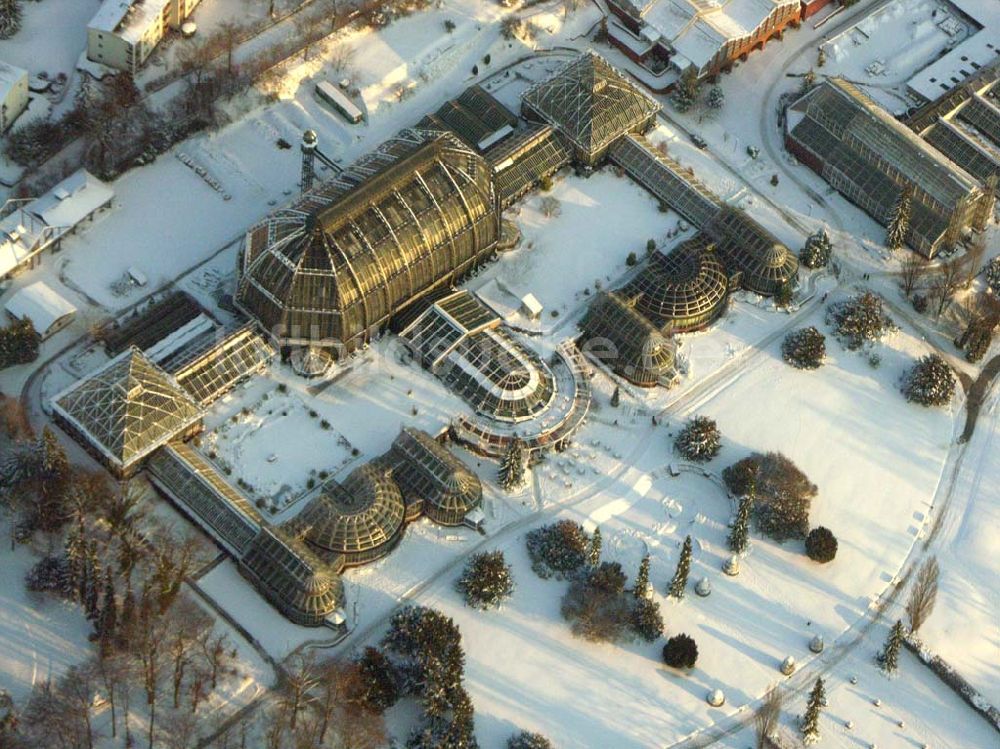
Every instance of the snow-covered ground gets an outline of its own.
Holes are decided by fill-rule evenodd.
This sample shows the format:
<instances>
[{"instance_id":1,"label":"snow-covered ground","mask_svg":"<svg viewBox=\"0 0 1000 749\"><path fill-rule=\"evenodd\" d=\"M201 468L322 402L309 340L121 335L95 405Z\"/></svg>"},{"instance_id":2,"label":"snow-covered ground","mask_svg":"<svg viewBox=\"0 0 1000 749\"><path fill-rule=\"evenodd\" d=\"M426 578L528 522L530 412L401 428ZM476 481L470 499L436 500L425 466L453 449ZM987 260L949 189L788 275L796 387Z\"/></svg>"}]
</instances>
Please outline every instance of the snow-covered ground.
<instances>
[{"instance_id":1,"label":"snow-covered ground","mask_svg":"<svg viewBox=\"0 0 1000 749\"><path fill-rule=\"evenodd\" d=\"M12 39L0 40L0 60L28 70L33 76L45 71L53 79L60 73L72 75L78 59L85 50L87 42L87 24L101 4L101 0L45 0L41 2L22 2L22 27Z\"/></svg>"},{"instance_id":2,"label":"snow-covered ground","mask_svg":"<svg viewBox=\"0 0 1000 749\"><path fill-rule=\"evenodd\" d=\"M940 531L940 543L931 546L938 556L940 568L940 588L934 612L918 633L929 648L950 663L994 705L1000 704L1000 588L997 583L1000 567L1000 492L997 488L1000 477L1000 450L996 439L1000 432L999 389L995 389L992 399L984 404L974 435L966 450L958 477L952 492L952 501L959 504L965 512L949 514Z\"/></svg>"},{"instance_id":3,"label":"snow-covered ground","mask_svg":"<svg viewBox=\"0 0 1000 749\"><path fill-rule=\"evenodd\" d=\"M571 503L557 514L603 529L605 558L621 562L631 577L644 553L652 555L652 578L670 635L686 631L697 639L701 656L694 673L682 677L661 668L658 644L595 645L574 639L558 611L565 584L540 580L530 571L521 531L497 542L513 564L518 589L502 611L486 614L466 609L447 577L417 601L453 616L462 628L467 658L467 681L477 709L477 731L484 744L497 745L518 726L541 731L563 746L658 746L712 723L761 694L778 676L777 667L787 654L808 662L808 641L817 632L831 642L862 618L894 579L924 523L952 438L952 415L947 411L928 411L907 404L897 390L897 378L925 346L909 332L895 332L880 347L882 366L873 370L863 356L843 351L831 340L829 362L817 372L798 372L781 361L777 342L738 375L705 397L695 411L717 418L724 435L724 452L708 466L709 476L689 472L672 479L665 468L673 459L670 436L690 409L674 414L655 430L627 396L618 412L607 405L611 384L599 376L597 383L599 410L578 437L581 466L592 460L602 476L570 492L563 483L560 455L539 467L541 499L553 505ZM721 468L754 450L783 450L820 486L810 523L832 527L841 542L837 561L822 567L804 557L801 541L782 545L757 537L737 579L721 574L732 504L717 481ZM696 539L691 585L705 575L715 588L707 600L691 594L679 605L661 595L675 567L680 540L689 533ZM727 692L728 706L718 710L705 705L705 693L716 687ZM619 456L608 456L602 445L614 445ZM571 479L588 481L571 469Z\"/></svg>"}]
</instances>

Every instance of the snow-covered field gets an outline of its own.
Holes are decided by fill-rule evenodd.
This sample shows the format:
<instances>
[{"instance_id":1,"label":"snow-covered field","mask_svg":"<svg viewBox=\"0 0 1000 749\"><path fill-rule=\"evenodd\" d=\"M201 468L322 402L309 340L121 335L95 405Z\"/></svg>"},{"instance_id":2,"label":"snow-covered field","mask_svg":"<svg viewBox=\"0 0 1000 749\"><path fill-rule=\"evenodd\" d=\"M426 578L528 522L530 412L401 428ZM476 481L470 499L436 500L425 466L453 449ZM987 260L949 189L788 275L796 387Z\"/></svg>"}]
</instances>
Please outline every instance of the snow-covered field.
<instances>
[{"instance_id":1,"label":"snow-covered field","mask_svg":"<svg viewBox=\"0 0 1000 749\"><path fill-rule=\"evenodd\" d=\"M652 432L647 419L634 414L626 397L615 425L607 385L598 383L600 410L579 437L579 445L614 444L626 460L613 469L598 462L602 476L587 491L566 489L559 478L540 482L544 502L571 504L556 515L602 527L606 559L620 561L631 577L644 553L652 555L651 578L663 610L668 635L687 631L699 642L700 665L686 677L662 669L658 644L594 645L573 638L558 611L565 584L539 580L530 570L521 531L498 542L512 563L519 588L501 612L481 614L465 608L447 578L418 600L452 615L462 628L467 657L467 681L477 708L477 731L484 744L497 745L518 726L541 731L563 746L654 746L669 742L716 721L756 697L779 678L777 667L789 653L802 662L811 659L806 645L815 633L832 642L861 619L894 579L924 523L952 438L952 417L947 411L928 411L907 404L897 390L897 377L925 347L911 333L897 332L881 345L882 367L873 370L863 356L842 351L831 339L829 362L817 372L800 372L781 362L777 342L740 375L705 397L695 410L718 420L724 436L724 452L708 466L709 476L689 472L672 479L665 468L673 459L670 435L690 409L675 414ZM810 523L832 527L841 542L837 560L824 567L808 561L799 541L779 545L758 537L735 580L721 574L732 504L717 481L721 468L754 450L783 450L820 486ZM683 603L668 602L662 595L675 566L680 542L689 532L696 540L690 585L705 575L715 590L707 600L690 593ZM705 692L716 687L727 692L727 706L718 710L705 704Z\"/></svg>"}]
</instances>

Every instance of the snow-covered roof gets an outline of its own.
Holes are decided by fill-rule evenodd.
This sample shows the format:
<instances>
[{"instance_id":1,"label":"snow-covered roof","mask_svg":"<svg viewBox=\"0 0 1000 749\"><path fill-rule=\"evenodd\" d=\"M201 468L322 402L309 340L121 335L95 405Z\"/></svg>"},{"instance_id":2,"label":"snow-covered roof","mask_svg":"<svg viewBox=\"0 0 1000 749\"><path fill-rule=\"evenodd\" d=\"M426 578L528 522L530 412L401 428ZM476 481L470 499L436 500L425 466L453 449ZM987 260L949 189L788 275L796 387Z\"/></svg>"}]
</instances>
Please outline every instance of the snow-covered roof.
<instances>
[{"instance_id":1,"label":"snow-covered roof","mask_svg":"<svg viewBox=\"0 0 1000 749\"><path fill-rule=\"evenodd\" d=\"M798 4L798 0L646 0L637 0L634 6L642 20L661 35L677 53L700 69L709 63L727 41L738 40L750 35L779 7Z\"/></svg>"},{"instance_id":2,"label":"snow-covered roof","mask_svg":"<svg viewBox=\"0 0 1000 749\"><path fill-rule=\"evenodd\" d=\"M21 320L30 320L35 329L44 338L52 326L68 315L75 314L77 308L41 280L17 291L4 305L8 314Z\"/></svg>"},{"instance_id":3,"label":"snow-covered roof","mask_svg":"<svg viewBox=\"0 0 1000 749\"><path fill-rule=\"evenodd\" d=\"M25 262L37 249L42 238L42 234L38 232L32 217L24 215L21 210L16 210L0 220L0 277L4 276Z\"/></svg>"},{"instance_id":4,"label":"snow-covered roof","mask_svg":"<svg viewBox=\"0 0 1000 749\"><path fill-rule=\"evenodd\" d=\"M162 14L164 7L170 0L105 0L89 23L90 28L119 36L134 44L140 40L145 32Z\"/></svg>"},{"instance_id":5,"label":"snow-covered roof","mask_svg":"<svg viewBox=\"0 0 1000 749\"><path fill-rule=\"evenodd\" d=\"M977 70L991 64L1000 64L1000 2L981 3L957 2L960 10L976 20L983 27L935 61L921 70L908 81L907 86L910 91L928 101L934 101L975 74Z\"/></svg>"},{"instance_id":6,"label":"snow-covered roof","mask_svg":"<svg viewBox=\"0 0 1000 749\"><path fill-rule=\"evenodd\" d=\"M9 93L21 80L26 79L28 74L25 70L0 60L0 100L5 99Z\"/></svg>"},{"instance_id":7,"label":"snow-covered roof","mask_svg":"<svg viewBox=\"0 0 1000 749\"><path fill-rule=\"evenodd\" d=\"M535 316L540 315L543 310L543 306L535 296L533 293L526 293L520 300L523 307L529 314Z\"/></svg>"},{"instance_id":8,"label":"snow-covered roof","mask_svg":"<svg viewBox=\"0 0 1000 749\"><path fill-rule=\"evenodd\" d=\"M25 210L38 218L50 227L69 230L100 208L110 203L114 196L114 191L110 186L99 180L84 169L80 169L28 205Z\"/></svg>"}]
</instances>

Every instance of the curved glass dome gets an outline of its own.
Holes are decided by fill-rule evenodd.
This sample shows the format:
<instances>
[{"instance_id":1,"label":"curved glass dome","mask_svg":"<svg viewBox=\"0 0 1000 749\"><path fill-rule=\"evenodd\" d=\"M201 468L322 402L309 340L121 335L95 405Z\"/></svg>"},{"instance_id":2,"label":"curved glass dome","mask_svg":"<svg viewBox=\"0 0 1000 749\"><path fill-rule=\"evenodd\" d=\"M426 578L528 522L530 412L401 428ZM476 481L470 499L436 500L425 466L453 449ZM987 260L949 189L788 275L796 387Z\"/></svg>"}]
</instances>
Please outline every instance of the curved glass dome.
<instances>
[{"instance_id":1,"label":"curved glass dome","mask_svg":"<svg viewBox=\"0 0 1000 749\"><path fill-rule=\"evenodd\" d=\"M370 463L354 470L343 484L332 482L307 506L290 525L303 535L305 541L323 555L331 557L342 556L344 565L356 565L379 558L389 551L401 535L404 523L405 506L399 489L389 472Z\"/></svg>"},{"instance_id":2,"label":"curved glass dome","mask_svg":"<svg viewBox=\"0 0 1000 749\"><path fill-rule=\"evenodd\" d=\"M726 271L716 255L710 239L701 232L681 244L668 254L654 253L640 273L621 291L622 296L635 300L635 309L665 332L681 333L705 327L724 312L729 286Z\"/></svg>"},{"instance_id":3,"label":"curved glass dome","mask_svg":"<svg viewBox=\"0 0 1000 749\"><path fill-rule=\"evenodd\" d=\"M798 258L772 234L742 211L726 204L704 230L715 240L720 257L730 273L740 272L741 286L750 291L766 296L777 294L784 286L797 284Z\"/></svg>"},{"instance_id":4,"label":"curved glass dome","mask_svg":"<svg viewBox=\"0 0 1000 749\"><path fill-rule=\"evenodd\" d=\"M491 252L500 234L490 167L485 160L450 133L406 129L332 180L303 195L293 206L280 210L249 230L243 246L235 303L261 326L278 344L322 346L348 352L364 344L368 337L406 304L435 285L459 277Z\"/></svg>"}]
</instances>

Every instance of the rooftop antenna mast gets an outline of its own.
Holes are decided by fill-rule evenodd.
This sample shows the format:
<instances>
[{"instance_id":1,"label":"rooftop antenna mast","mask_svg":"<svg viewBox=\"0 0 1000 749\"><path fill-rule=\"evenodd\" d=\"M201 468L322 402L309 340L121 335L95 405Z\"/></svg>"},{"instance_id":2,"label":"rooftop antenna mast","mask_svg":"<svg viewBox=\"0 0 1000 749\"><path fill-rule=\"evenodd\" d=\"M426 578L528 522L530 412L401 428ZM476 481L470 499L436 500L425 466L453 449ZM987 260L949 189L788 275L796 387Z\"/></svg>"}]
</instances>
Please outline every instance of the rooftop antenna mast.
<instances>
[{"instance_id":1,"label":"rooftop antenna mast","mask_svg":"<svg viewBox=\"0 0 1000 749\"><path fill-rule=\"evenodd\" d=\"M344 169L320 150L318 146L318 136L314 130L309 129L304 131L300 147L302 155L301 188L304 193L313 187L316 178L315 169L316 159L339 175Z\"/></svg>"}]
</instances>

